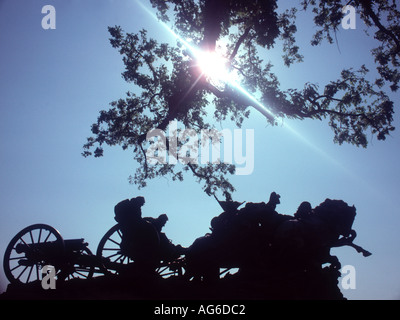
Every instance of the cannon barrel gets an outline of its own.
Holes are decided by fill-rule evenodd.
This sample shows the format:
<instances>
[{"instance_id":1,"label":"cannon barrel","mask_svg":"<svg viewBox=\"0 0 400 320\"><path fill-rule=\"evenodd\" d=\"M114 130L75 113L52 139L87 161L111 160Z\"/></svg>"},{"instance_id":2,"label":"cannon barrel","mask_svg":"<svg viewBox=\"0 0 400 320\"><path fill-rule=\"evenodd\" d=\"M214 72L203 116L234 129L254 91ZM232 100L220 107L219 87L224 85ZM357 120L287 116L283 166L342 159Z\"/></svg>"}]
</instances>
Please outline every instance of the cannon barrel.
<instances>
[{"instance_id":1,"label":"cannon barrel","mask_svg":"<svg viewBox=\"0 0 400 320\"><path fill-rule=\"evenodd\" d=\"M42 251L47 252L45 251L52 250L61 249L60 244L56 241L49 241L51 242L37 243L28 244L26 243L18 243L15 247L15 249L18 254L30 252L35 251ZM65 246L66 251L79 251L87 248L88 244L83 238L79 239L74 239L64 240Z\"/></svg>"},{"instance_id":2,"label":"cannon barrel","mask_svg":"<svg viewBox=\"0 0 400 320\"><path fill-rule=\"evenodd\" d=\"M88 243L83 240L85 239L81 238L79 239L70 239L64 240L66 250L69 251L79 251L84 249L88 247Z\"/></svg>"},{"instance_id":3,"label":"cannon barrel","mask_svg":"<svg viewBox=\"0 0 400 320\"><path fill-rule=\"evenodd\" d=\"M53 242L37 243L28 244L24 243L18 243L15 247L15 249L18 254L25 253L33 252L42 251L46 252L50 250L55 250L60 249L60 244L55 241L51 241Z\"/></svg>"}]
</instances>

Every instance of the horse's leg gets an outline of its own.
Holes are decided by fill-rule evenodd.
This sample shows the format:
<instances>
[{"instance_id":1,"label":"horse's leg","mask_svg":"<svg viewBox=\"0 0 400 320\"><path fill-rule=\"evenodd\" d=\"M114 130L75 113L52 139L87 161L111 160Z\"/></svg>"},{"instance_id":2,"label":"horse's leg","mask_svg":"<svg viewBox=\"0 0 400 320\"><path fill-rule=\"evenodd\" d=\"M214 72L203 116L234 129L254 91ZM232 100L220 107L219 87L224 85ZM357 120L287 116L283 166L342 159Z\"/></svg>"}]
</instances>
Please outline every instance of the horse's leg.
<instances>
[{"instance_id":1,"label":"horse's leg","mask_svg":"<svg viewBox=\"0 0 400 320\"><path fill-rule=\"evenodd\" d=\"M354 248L358 253L362 253L364 257L367 257L371 255L372 253L353 243L348 243L344 245L347 245Z\"/></svg>"}]
</instances>

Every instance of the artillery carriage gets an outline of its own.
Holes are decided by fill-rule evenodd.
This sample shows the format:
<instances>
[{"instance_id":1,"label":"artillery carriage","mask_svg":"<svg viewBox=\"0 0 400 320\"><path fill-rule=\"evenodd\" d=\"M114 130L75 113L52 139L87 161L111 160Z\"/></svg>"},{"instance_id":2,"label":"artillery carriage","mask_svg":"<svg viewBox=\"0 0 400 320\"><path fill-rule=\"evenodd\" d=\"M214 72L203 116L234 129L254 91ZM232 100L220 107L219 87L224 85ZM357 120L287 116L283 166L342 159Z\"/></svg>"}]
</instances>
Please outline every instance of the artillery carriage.
<instances>
[{"instance_id":1,"label":"artillery carriage","mask_svg":"<svg viewBox=\"0 0 400 320\"><path fill-rule=\"evenodd\" d=\"M121 249L122 233L119 224L114 225L102 238L99 243L96 254L92 253L84 239L63 239L58 230L46 224L35 224L25 228L16 234L6 249L3 262L4 271L7 278L12 284L29 284L41 281L42 277L41 271L44 266L49 265L55 268L58 281L68 281L74 279L89 279L95 276L127 273L134 263L134 259ZM156 270L159 275L163 277L181 274L181 269L175 264L161 261Z\"/></svg>"}]
</instances>

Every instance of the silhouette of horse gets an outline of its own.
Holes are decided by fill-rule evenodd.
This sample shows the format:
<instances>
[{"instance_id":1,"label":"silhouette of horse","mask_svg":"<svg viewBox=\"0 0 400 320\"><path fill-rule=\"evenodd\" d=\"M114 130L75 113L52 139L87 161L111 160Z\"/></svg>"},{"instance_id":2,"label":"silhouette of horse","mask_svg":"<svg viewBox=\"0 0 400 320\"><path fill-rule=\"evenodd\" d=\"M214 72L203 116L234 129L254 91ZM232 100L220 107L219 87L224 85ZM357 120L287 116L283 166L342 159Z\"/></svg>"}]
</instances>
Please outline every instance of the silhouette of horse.
<instances>
[{"instance_id":1,"label":"silhouette of horse","mask_svg":"<svg viewBox=\"0 0 400 320\"><path fill-rule=\"evenodd\" d=\"M296 217L278 214L263 204L252 204L243 209L231 213L231 219L229 223L225 223L226 227L223 232L213 232L195 240L186 253L186 275L191 278L214 280L219 278L219 268L228 267L239 268L241 274L254 274L254 270L260 270L274 272L278 270L296 269L301 270L321 269L322 264L330 263L333 268L340 268L339 260L334 256L330 255L330 248L346 245L354 247L358 252L362 252L365 257L371 253L352 243L357 233L351 229L356 213L355 206L350 207L343 200L326 200L307 214L303 213ZM214 218L212 224L217 225ZM224 213L223 218L228 214Z\"/></svg>"},{"instance_id":2,"label":"silhouette of horse","mask_svg":"<svg viewBox=\"0 0 400 320\"><path fill-rule=\"evenodd\" d=\"M256 265L260 266L264 264L265 258L270 250L270 245L272 238L272 230L283 221L287 220L290 216L279 214L275 211L275 206L272 207L264 203L248 203L245 208L239 210L235 207L227 210L211 220L211 228L212 232L196 239L186 252L186 274L189 278L213 280L217 279L219 274L218 272L219 268L238 268L242 270Z\"/></svg>"},{"instance_id":3,"label":"silhouette of horse","mask_svg":"<svg viewBox=\"0 0 400 320\"><path fill-rule=\"evenodd\" d=\"M340 269L340 263L337 257L330 254L331 247L338 247L346 245L351 246L366 257L371 253L352 243L356 235L352 227L356 214L356 207L350 206L342 200L335 200L327 199L315 208L307 215L283 222L277 229L275 233L274 245L275 249L275 259L280 262L279 269L285 265L291 268L298 268L302 270L320 268L323 263L330 263L331 268Z\"/></svg>"}]
</instances>

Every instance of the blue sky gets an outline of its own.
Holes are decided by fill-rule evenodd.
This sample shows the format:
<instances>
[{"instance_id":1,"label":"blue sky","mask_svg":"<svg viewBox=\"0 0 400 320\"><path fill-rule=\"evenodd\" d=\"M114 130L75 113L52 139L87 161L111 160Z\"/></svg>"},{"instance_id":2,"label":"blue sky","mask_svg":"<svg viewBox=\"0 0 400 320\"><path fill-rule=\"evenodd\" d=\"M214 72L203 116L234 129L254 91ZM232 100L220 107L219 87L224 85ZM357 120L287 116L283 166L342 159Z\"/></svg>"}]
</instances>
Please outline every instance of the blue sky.
<instances>
[{"instance_id":1,"label":"blue sky","mask_svg":"<svg viewBox=\"0 0 400 320\"><path fill-rule=\"evenodd\" d=\"M36 223L46 223L58 229L64 238L85 238L93 252L104 233L114 224L113 206L121 200L139 195L146 197L143 216L157 216L165 211L170 218L164 231L175 242L187 246L208 231L210 220L221 212L219 205L205 194L191 176L187 176L184 182L174 182L170 179L160 178L150 182L145 189L139 190L127 180L137 167L131 150L123 151L118 147L106 148L104 158L82 158L82 147L90 133L90 126L97 118L99 111L108 107L108 103L125 96L125 92L134 88L122 80L123 63L120 54L109 45L107 26L120 25L125 31L136 32L143 28L148 29L148 35L165 41L173 41L172 36L132 0L107 1L89 0L54 1L0 0L0 254L1 263L6 246L13 236L24 227ZM358 234L356 242L374 254L365 259L352 248L340 248L333 250L343 265L350 264L356 267L356 289L342 291L349 299L400 299L400 264L399 208L400 172L397 158L399 154L399 134L396 130L384 143L371 137L367 150L348 145L337 146L332 141L333 135L326 123L313 121L286 121L275 127L268 126L260 114L253 112L243 127L255 130L255 166L253 174L246 176L233 176L232 181L237 190L233 195L235 200L256 202L267 201L271 191L281 194L281 203L277 209L280 213L293 214L301 202L307 200L315 207L327 198L344 200L358 209L354 227ZM363 25L358 18L356 30L338 30L338 44L311 48L308 44L314 30L309 15L299 16L298 40L306 61L289 69L278 63L279 51L266 52L263 58L272 60L276 74L284 87L302 88L306 81L318 83L322 86L338 77L342 68L359 66L364 63L373 70L372 60L368 51L373 44L362 32ZM56 30L45 30L41 28L42 7L49 4L56 8ZM0 274L0 291L4 291L7 282L1 269ZM400 121L396 113L395 126Z\"/></svg>"}]
</instances>

